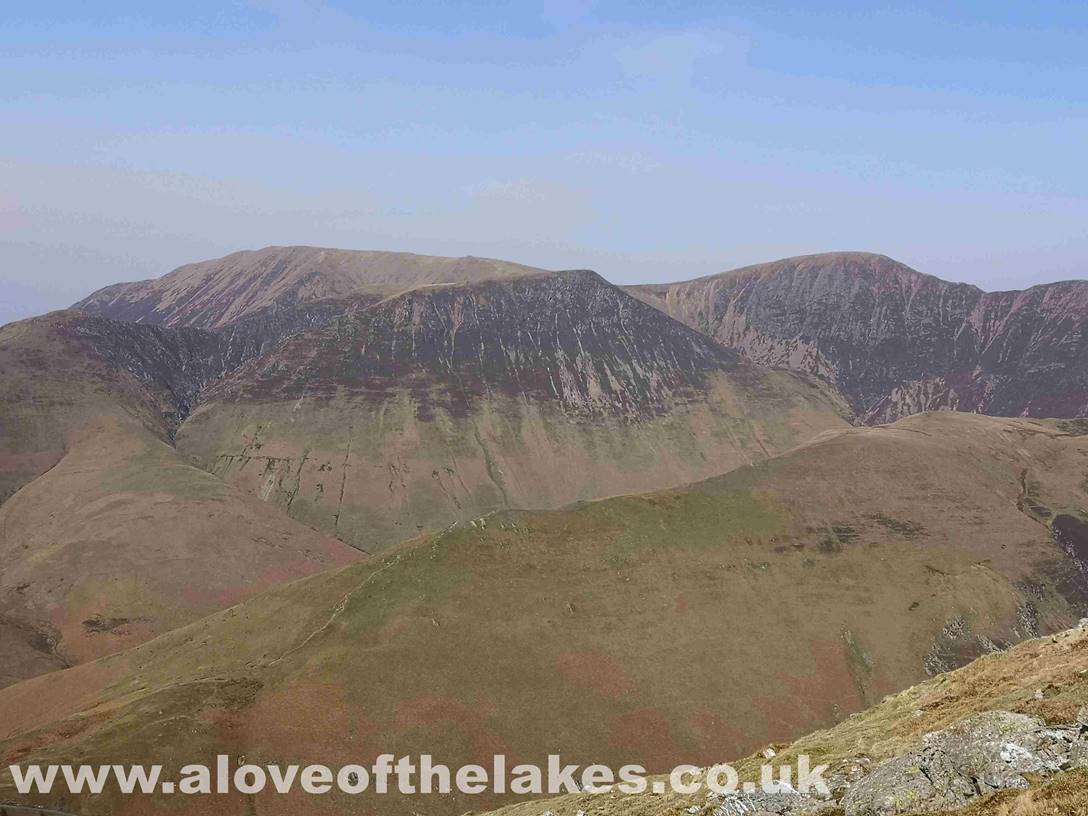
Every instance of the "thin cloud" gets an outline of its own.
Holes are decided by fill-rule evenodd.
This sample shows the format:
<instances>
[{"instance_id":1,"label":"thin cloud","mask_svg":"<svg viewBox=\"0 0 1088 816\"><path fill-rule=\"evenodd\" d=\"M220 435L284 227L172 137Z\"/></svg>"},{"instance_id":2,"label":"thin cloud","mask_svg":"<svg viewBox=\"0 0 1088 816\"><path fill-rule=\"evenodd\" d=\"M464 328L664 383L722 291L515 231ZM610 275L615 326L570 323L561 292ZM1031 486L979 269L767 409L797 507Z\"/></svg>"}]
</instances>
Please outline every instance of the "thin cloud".
<instances>
[{"instance_id":1,"label":"thin cloud","mask_svg":"<svg viewBox=\"0 0 1088 816\"><path fill-rule=\"evenodd\" d=\"M746 38L724 31L695 30L643 34L630 36L614 46L614 56L624 76L629 80L684 87L692 85L702 67L712 64L718 69L724 62L735 68L745 65L750 47Z\"/></svg>"}]
</instances>

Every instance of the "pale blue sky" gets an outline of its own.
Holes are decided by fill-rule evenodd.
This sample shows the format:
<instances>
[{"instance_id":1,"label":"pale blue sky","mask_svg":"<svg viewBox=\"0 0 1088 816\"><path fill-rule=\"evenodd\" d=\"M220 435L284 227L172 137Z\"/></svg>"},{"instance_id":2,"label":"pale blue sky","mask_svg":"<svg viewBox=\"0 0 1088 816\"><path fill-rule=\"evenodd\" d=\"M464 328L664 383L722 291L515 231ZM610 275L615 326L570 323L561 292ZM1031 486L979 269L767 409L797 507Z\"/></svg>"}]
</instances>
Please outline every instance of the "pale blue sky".
<instances>
[{"instance_id":1,"label":"pale blue sky","mask_svg":"<svg viewBox=\"0 0 1088 816\"><path fill-rule=\"evenodd\" d=\"M0 322L64 305L104 283L159 275L182 263L264 245L294 243L500 257L551 268L592 267L617 283L679 279L788 255L842 249L882 251L927 272L996 289L1088 275L1088 2L751 2L626 4L575 0L540 4L284 2L247 3L4 3L0 14Z\"/></svg>"}]
</instances>

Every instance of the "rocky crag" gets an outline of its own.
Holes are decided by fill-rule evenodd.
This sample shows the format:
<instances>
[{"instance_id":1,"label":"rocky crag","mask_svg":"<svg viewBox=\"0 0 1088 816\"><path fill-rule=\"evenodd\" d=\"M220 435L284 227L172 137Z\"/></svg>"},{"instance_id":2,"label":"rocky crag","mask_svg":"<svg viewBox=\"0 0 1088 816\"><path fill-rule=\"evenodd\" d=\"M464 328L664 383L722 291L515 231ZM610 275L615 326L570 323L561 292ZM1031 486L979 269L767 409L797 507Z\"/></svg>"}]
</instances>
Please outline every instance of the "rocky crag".
<instances>
[{"instance_id":1,"label":"rocky crag","mask_svg":"<svg viewBox=\"0 0 1088 816\"><path fill-rule=\"evenodd\" d=\"M1088 281L1071 281L1044 285L1021 291L987 293L971 285L950 283L918 272L885 256L863 253L836 253L792 258L680 283L629 287L630 292L760 363L816 374L835 384L863 420L876 424L926 410L960 410L1004 416L1077 417L1088 414Z\"/></svg>"}]
</instances>

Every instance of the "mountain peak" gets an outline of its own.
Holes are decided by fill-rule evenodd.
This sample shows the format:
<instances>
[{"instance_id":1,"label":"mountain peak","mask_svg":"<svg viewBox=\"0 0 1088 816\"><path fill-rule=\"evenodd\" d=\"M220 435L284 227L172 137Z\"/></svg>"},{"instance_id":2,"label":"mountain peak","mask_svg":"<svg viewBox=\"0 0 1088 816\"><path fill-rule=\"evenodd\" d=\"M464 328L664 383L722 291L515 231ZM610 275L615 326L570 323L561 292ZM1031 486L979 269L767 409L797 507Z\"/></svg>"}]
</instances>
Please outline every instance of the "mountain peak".
<instances>
[{"instance_id":1,"label":"mountain peak","mask_svg":"<svg viewBox=\"0 0 1088 816\"><path fill-rule=\"evenodd\" d=\"M1078 416L1088 413L1088 281L1051 284L1020 292L987 293L970 284L948 282L917 271L887 256L870 253L842 252L788 258L680 283L629 288L632 294L748 356L753 362L816 374L836 384L860 417L877 424L923 410L954 409L1003 415Z\"/></svg>"},{"instance_id":2,"label":"mountain peak","mask_svg":"<svg viewBox=\"0 0 1088 816\"><path fill-rule=\"evenodd\" d=\"M420 255L404 252L348 250L308 246L270 246L255 250L244 250L216 259L185 265L158 279L112 285L101 289L75 304L74 308L123 320L216 329L264 310L362 293L387 294L423 284L464 282L544 273L539 269L505 261L467 256L459 258Z\"/></svg>"},{"instance_id":3,"label":"mountain peak","mask_svg":"<svg viewBox=\"0 0 1088 816\"><path fill-rule=\"evenodd\" d=\"M566 412L634 416L657 412L687 390L700 387L707 372L735 366L738 357L708 338L644 304L590 270L569 270L553 273L539 272L513 278L422 284L340 317L323 327L294 336L272 354L259 359L211 390L215 396L233 393L251 398L291 399L349 394L373 399L409 382L424 411L434 402L462 414L473 401L495 390L545 403L558 402Z\"/></svg>"}]
</instances>

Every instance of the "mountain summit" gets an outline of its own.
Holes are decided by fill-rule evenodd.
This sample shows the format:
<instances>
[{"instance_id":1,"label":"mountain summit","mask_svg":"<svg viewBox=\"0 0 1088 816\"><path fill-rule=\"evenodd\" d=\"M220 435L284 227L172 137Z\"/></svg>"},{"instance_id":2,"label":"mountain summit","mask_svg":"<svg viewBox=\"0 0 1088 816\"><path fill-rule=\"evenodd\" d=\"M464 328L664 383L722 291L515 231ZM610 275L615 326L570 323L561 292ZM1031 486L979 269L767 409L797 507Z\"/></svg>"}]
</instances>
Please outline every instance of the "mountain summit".
<instances>
[{"instance_id":1,"label":"mountain summit","mask_svg":"<svg viewBox=\"0 0 1088 816\"><path fill-rule=\"evenodd\" d=\"M110 285L77 302L72 308L121 320L214 329L262 311L365 292L389 294L423 284L456 283L540 273L538 269L504 261L472 257L453 258L420 255L402 252L346 250L304 246L272 246L257 250L237 252L218 259L185 265L158 279Z\"/></svg>"},{"instance_id":2,"label":"mountain summit","mask_svg":"<svg viewBox=\"0 0 1088 816\"><path fill-rule=\"evenodd\" d=\"M878 423L926 410L950 409L1008 416L1071 417L1088 415L1088 281L1071 281L1038 286L1022 291L987 293L972 285L943 281L879 254L845 252L795 257L680 283L629 287L633 294L744 354L754 362L818 374L836 385L864 421Z\"/></svg>"}]
</instances>

